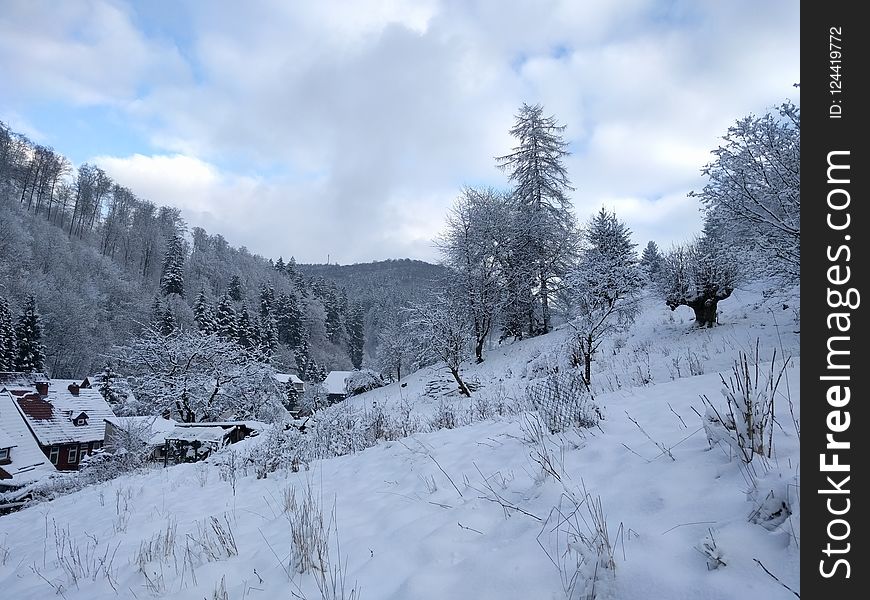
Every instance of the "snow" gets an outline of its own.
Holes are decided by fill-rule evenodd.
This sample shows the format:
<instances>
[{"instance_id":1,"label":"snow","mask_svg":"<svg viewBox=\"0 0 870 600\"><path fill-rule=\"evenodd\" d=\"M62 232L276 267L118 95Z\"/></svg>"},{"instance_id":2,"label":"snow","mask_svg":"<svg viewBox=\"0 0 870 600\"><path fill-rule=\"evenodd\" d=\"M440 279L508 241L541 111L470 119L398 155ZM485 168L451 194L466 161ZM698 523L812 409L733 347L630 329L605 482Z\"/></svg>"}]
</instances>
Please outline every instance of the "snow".
<instances>
[{"instance_id":1,"label":"snow","mask_svg":"<svg viewBox=\"0 0 870 600\"><path fill-rule=\"evenodd\" d=\"M118 429L125 432L131 433L135 433L142 437L148 437L141 440L150 446L158 446L164 444L167 436L175 427L177 424L176 420L150 416L136 416L122 417L114 416L103 419L105 422L109 423ZM111 441L107 439L106 443L107 449Z\"/></svg>"},{"instance_id":2,"label":"snow","mask_svg":"<svg viewBox=\"0 0 870 600\"><path fill-rule=\"evenodd\" d=\"M689 310L647 307L626 339L602 350L592 367L595 396L605 415L598 427L531 440L525 413L480 420L473 409L484 398L520 399L524 385L551 359L549 352L566 338L566 330L489 350L484 364L465 366L463 376L480 386L471 399L458 398L449 375L431 368L344 402L344 410L383 408L390 412L406 401L422 420L449 402L466 426L411 435L355 454L311 462L309 470L281 469L260 480L237 464L230 475L227 452L212 456L208 462L147 469L0 518L0 551L12 549L0 566L0 586L10 598L52 597L59 589L67 600L122 597L211 598L223 578L229 598L320 597L311 574L297 574L292 567L290 518L284 507L288 488L300 499L308 486L324 508L324 519L336 525L330 547L334 564L339 539L348 592L355 585L363 599L454 599L567 598L557 565L568 543L570 561L585 547L571 532L589 534L592 521L588 508L600 500L615 563L612 577L605 571L596 586L597 599L697 598L727 600L794 598L755 563L759 561L784 583L799 592L799 442L787 409L790 402L800 418L798 339L788 313L753 290L739 290L721 304L721 326L701 331L692 329ZM704 413L701 395L721 402L719 372L727 372L738 351L753 348L757 337L766 361L773 348L792 357L777 399L781 427L774 429L775 460L751 493L746 470L726 445L710 448L698 413ZM212 516L231 529L238 550L209 558L195 544ZM83 556L113 556L108 577L98 566L76 576L62 542L72 538ZM793 514L776 526L757 517L770 498L786 497ZM174 530L174 546L164 553L142 551ZM231 446L238 454L268 438L262 435ZM546 474L534 457L550 456L552 473ZM572 597L581 598L583 579Z\"/></svg>"},{"instance_id":3,"label":"snow","mask_svg":"<svg viewBox=\"0 0 870 600\"><path fill-rule=\"evenodd\" d=\"M322 385L327 394L332 395L344 395L347 393L346 388L346 379L353 374L353 371L331 371L324 380Z\"/></svg>"},{"instance_id":4,"label":"snow","mask_svg":"<svg viewBox=\"0 0 870 600\"><path fill-rule=\"evenodd\" d=\"M77 394L73 394L67 387L81 383L73 380L52 379L50 383L48 396L43 399L20 398L18 402L23 410L29 425L43 446L68 443L98 441L104 439L105 426L104 419L113 416L111 408L96 388L80 388ZM88 416L86 424L76 425L73 420L83 412Z\"/></svg>"},{"instance_id":5,"label":"snow","mask_svg":"<svg viewBox=\"0 0 870 600\"><path fill-rule=\"evenodd\" d=\"M0 480L0 489L7 487L18 487L57 471L42 451L28 429L23 417L20 413L15 400L10 392L0 392L0 448L11 448L9 464L0 464L0 468L12 478Z\"/></svg>"},{"instance_id":6,"label":"snow","mask_svg":"<svg viewBox=\"0 0 870 600\"><path fill-rule=\"evenodd\" d=\"M209 427L175 427L173 430L166 434L165 439L173 441L183 441L192 442L197 441L205 443L223 443L224 437L230 433L232 429L227 429L217 426Z\"/></svg>"}]
</instances>

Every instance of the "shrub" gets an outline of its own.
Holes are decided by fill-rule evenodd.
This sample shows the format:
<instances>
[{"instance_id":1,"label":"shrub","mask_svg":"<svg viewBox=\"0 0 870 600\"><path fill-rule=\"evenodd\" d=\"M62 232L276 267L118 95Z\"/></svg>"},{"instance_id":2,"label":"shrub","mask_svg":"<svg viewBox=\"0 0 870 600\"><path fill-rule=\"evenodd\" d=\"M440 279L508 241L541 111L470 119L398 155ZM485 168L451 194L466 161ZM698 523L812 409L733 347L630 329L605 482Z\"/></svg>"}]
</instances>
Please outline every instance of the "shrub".
<instances>
[{"instance_id":1,"label":"shrub","mask_svg":"<svg viewBox=\"0 0 870 600\"><path fill-rule=\"evenodd\" d=\"M574 370L553 373L543 379L530 383L526 390L527 397L532 407L539 412L551 433L557 433L572 427L594 427L602 418L602 414L582 376Z\"/></svg>"}]
</instances>

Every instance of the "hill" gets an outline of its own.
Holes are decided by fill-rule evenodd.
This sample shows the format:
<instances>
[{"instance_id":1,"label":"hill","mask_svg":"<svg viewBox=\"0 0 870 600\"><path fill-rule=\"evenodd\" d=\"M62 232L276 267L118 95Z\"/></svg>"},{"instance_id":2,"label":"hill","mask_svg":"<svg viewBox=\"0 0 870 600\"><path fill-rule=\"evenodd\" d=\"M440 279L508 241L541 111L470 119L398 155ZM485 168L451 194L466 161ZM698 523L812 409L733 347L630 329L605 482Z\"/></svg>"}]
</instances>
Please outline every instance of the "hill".
<instances>
[{"instance_id":1,"label":"hill","mask_svg":"<svg viewBox=\"0 0 870 600\"><path fill-rule=\"evenodd\" d=\"M477 383L471 399L460 398L442 370L429 366L392 385L357 396L322 412L306 433L276 432L248 440L205 462L131 474L0 518L0 586L15 598L60 593L67 599L115 597L216 598L296 597L315 598L704 598L741 600L748 597L787 599L799 590L799 349L788 310L754 290L738 290L721 305L720 326L699 331L690 322L690 313L648 302L632 332L603 350L593 367L593 397L583 397L601 414L597 424L549 433L544 409L530 410L535 388L553 376L556 350L569 339L567 329L489 350L485 363L464 368L465 379ZM762 390L776 349L772 373L784 373L775 391L777 423L772 428L771 457L742 462L735 446L718 442L702 396L724 411L723 382L741 351L754 363L757 346Z\"/></svg>"}]
</instances>

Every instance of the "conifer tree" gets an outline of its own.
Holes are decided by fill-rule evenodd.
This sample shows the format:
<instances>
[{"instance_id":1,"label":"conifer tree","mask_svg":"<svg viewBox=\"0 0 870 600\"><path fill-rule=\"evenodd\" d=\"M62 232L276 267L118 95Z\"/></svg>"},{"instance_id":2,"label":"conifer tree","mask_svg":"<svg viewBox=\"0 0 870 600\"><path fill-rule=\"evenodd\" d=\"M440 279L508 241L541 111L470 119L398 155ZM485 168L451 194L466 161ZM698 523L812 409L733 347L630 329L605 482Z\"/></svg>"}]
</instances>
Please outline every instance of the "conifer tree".
<instances>
[{"instance_id":1,"label":"conifer tree","mask_svg":"<svg viewBox=\"0 0 870 600\"><path fill-rule=\"evenodd\" d=\"M341 340L343 329L339 301L339 299L333 290L329 290L324 296L323 301L324 307L326 314L325 326L328 339L335 344L339 344Z\"/></svg>"},{"instance_id":2,"label":"conifer tree","mask_svg":"<svg viewBox=\"0 0 870 600\"><path fill-rule=\"evenodd\" d=\"M182 238L179 234L175 234L170 240L166 253L164 257L160 286L161 290L165 296L174 293L184 297L184 246Z\"/></svg>"},{"instance_id":3,"label":"conifer tree","mask_svg":"<svg viewBox=\"0 0 870 600\"><path fill-rule=\"evenodd\" d=\"M661 263L662 257L657 244L653 241L649 241L642 254L640 264L650 280L654 280L661 269Z\"/></svg>"},{"instance_id":4,"label":"conifer tree","mask_svg":"<svg viewBox=\"0 0 870 600\"><path fill-rule=\"evenodd\" d=\"M275 298L274 287L265 283L261 285L260 292L260 317L271 317L274 304L275 304Z\"/></svg>"},{"instance_id":5,"label":"conifer tree","mask_svg":"<svg viewBox=\"0 0 870 600\"><path fill-rule=\"evenodd\" d=\"M194 318L200 331L207 334L215 332L215 326L213 310L205 295L204 288L201 288L194 302Z\"/></svg>"},{"instance_id":6,"label":"conifer tree","mask_svg":"<svg viewBox=\"0 0 870 600\"><path fill-rule=\"evenodd\" d=\"M270 362L278 347L278 336L275 324L271 317L266 316L259 319L258 328L259 338L258 336L260 358L265 362Z\"/></svg>"},{"instance_id":7,"label":"conifer tree","mask_svg":"<svg viewBox=\"0 0 870 600\"><path fill-rule=\"evenodd\" d=\"M248 311L247 305L243 305L238 316L237 327L237 336L236 340L242 348L250 349L256 347L256 343L254 327Z\"/></svg>"},{"instance_id":8,"label":"conifer tree","mask_svg":"<svg viewBox=\"0 0 870 600\"><path fill-rule=\"evenodd\" d=\"M542 106L523 104L516 118L516 123L509 133L519 141L509 154L497 158L499 168L507 171L514 185L513 194L518 217L513 235L512 251L516 255L514 263L520 272L516 278L522 281L528 274L529 280L521 283L533 291L536 305L540 307L542 333L551 329L551 297L569 268L577 247L576 225L571 203L566 194L572 190L563 161L568 154L567 144L561 136L566 126L557 124L555 117L544 117ZM534 316L530 314L529 327L534 330Z\"/></svg>"},{"instance_id":9,"label":"conifer tree","mask_svg":"<svg viewBox=\"0 0 870 600\"><path fill-rule=\"evenodd\" d=\"M235 341L238 337L238 323L236 313L231 299L228 294L224 294L218 303L215 315L215 331L222 339Z\"/></svg>"},{"instance_id":10,"label":"conifer tree","mask_svg":"<svg viewBox=\"0 0 870 600\"><path fill-rule=\"evenodd\" d=\"M240 277L238 275L234 275L231 279L227 291L228 295L232 300L237 302L241 302L243 298L243 293L241 281Z\"/></svg>"},{"instance_id":11,"label":"conifer tree","mask_svg":"<svg viewBox=\"0 0 870 600\"><path fill-rule=\"evenodd\" d=\"M16 345L15 332L13 325L12 317L6 298L0 297L0 371L9 371L14 370Z\"/></svg>"},{"instance_id":12,"label":"conifer tree","mask_svg":"<svg viewBox=\"0 0 870 600\"><path fill-rule=\"evenodd\" d=\"M282 274L286 274L286 269L284 261L282 257L279 257L277 261L275 263L274 267L276 271Z\"/></svg>"},{"instance_id":13,"label":"conifer tree","mask_svg":"<svg viewBox=\"0 0 870 600\"><path fill-rule=\"evenodd\" d=\"M39 372L45 369L45 349L42 343L43 330L39 313L38 313L34 296L28 295L25 301L23 311L18 320L15 334L17 345L15 359L15 370L25 372Z\"/></svg>"},{"instance_id":14,"label":"conifer tree","mask_svg":"<svg viewBox=\"0 0 870 600\"><path fill-rule=\"evenodd\" d=\"M350 305L347 323L348 351L353 365L355 369L360 369L362 365L364 350L364 311L362 306L359 302L354 302Z\"/></svg>"},{"instance_id":15,"label":"conifer tree","mask_svg":"<svg viewBox=\"0 0 870 600\"><path fill-rule=\"evenodd\" d=\"M302 314L295 295L289 294L282 292L276 300L274 316L279 342L287 345L291 347L296 347L301 342L303 335L303 323Z\"/></svg>"},{"instance_id":16,"label":"conifer tree","mask_svg":"<svg viewBox=\"0 0 870 600\"><path fill-rule=\"evenodd\" d=\"M106 366L100 376L98 390L105 400L111 405L118 405L126 399L126 395L120 392L117 387L118 376L112 366L111 362L107 362Z\"/></svg>"}]
</instances>

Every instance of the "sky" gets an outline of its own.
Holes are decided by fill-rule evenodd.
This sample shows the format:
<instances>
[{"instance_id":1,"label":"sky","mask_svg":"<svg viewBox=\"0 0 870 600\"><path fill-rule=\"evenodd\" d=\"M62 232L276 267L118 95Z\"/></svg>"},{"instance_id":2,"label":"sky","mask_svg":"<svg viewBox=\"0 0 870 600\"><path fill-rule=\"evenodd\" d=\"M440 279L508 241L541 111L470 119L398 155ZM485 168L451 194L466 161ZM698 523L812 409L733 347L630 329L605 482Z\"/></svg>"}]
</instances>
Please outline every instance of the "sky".
<instances>
[{"instance_id":1,"label":"sky","mask_svg":"<svg viewBox=\"0 0 870 600\"><path fill-rule=\"evenodd\" d=\"M628 224L641 248L651 239L664 248L690 238L702 224L698 201L686 195L704 186L701 171L729 126L742 116L767 112L787 99L799 102L799 1L738 0L541 0L528 2L491 0L263 0L245 1L3 0L0 10L0 119L40 143L50 145L76 163L93 162L144 199L180 208L191 227L198 225L262 256L344 264L391 258L438 259L432 241L463 184L509 188L506 174L496 168L494 157L508 153L515 143L508 133L520 105L539 103L563 125L572 154L564 161L574 188L571 199L581 224L604 205Z\"/></svg>"}]
</instances>

